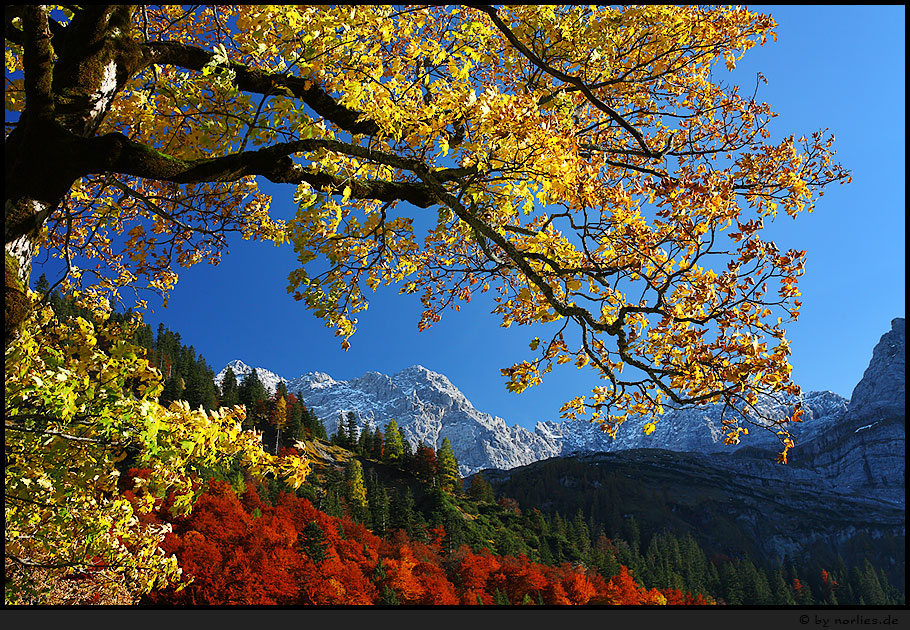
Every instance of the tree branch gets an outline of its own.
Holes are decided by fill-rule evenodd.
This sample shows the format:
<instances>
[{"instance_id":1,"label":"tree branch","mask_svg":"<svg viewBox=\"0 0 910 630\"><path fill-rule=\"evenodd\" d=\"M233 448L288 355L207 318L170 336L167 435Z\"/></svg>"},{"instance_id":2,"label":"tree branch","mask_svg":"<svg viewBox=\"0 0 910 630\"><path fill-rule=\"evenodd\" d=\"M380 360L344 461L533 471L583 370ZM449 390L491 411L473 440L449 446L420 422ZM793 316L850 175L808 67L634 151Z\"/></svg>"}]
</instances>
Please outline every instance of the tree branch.
<instances>
[{"instance_id":1,"label":"tree branch","mask_svg":"<svg viewBox=\"0 0 910 630\"><path fill-rule=\"evenodd\" d=\"M235 82L241 91L265 94L275 92L276 88L286 88L292 96L301 100L318 114L345 131L355 135L374 135L379 132L379 127L372 120L362 119L361 113L340 104L312 80L304 78L264 72L250 68L242 64L231 62L228 67L235 72ZM213 54L200 48L176 42L151 42L142 45L149 63L175 66L200 71L213 60Z\"/></svg>"},{"instance_id":2,"label":"tree branch","mask_svg":"<svg viewBox=\"0 0 910 630\"><path fill-rule=\"evenodd\" d=\"M154 150L119 133L112 133L101 137L84 141L90 172L113 172L149 179L179 183L191 183L221 181L235 181L246 176L262 176L275 183L308 183L315 188L337 194L349 187L352 198L386 201L405 201L424 208L441 202L430 186L418 181L391 181L379 179L360 179L311 171L290 159L292 154L323 149L408 171L424 168L422 163L395 155L331 139L307 139L284 143L261 149L214 158L191 160L181 160ZM449 168L434 172L436 180L442 182L454 181L475 174L477 166L465 168Z\"/></svg>"},{"instance_id":3,"label":"tree branch","mask_svg":"<svg viewBox=\"0 0 910 630\"><path fill-rule=\"evenodd\" d=\"M44 122L52 121L54 113L54 103L52 91L54 50L52 45L47 13L44 7L36 5L25 5L22 10L24 85L27 105L27 121Z\"/></svg>"},{"instance_id":4,"label":"tree branch","mask_svg":"<svg viewBox=\"0 0 910 630\"><path fill-rule=\"evenodd\" d=\"M511 44L533 64L541 70L560 80L570 84L583 93L590 102L606 114L632 135L647 156L651 158L661 158L663 154L651 150L640 131L627 121L615 110L598 98L582 80L552 67L521 42L499 16L496 8L488 5L471 5L476 9L488 13L495 25Z\"/></svg>"}]
</instances>

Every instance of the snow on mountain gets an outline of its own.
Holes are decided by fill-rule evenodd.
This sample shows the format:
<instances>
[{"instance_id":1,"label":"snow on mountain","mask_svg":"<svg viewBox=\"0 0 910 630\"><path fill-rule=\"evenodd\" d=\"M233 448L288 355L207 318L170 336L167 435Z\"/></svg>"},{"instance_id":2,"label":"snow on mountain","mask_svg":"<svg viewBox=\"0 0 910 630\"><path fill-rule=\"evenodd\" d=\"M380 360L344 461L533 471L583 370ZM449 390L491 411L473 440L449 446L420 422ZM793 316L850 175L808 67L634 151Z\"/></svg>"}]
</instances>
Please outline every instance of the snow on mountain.
<instances>
[{"instance_id":1,"label":"snow on mountain","mask_svg":"<svg viewBox=\"0 0 910 630\"><path fill-rule=\"evenodd\" d=\"M250 367L242 361L238 360L233 360L226 365L215 377L215 382L219 387L228 368L232 369L239 384L245 376L253 372L254 368ZM255 368L258 377L268 392L272 394L276 391L279 382L285 382L287 385L287 380L280 376L270 371L260 367Z\"/></svg>"},{"instance_id":2,"label":"snow on mountain","mask_svg":"<svg viewBox=\"0 0 910 630\"><path fill-rule=\"evenodd\" d=\"M390 377L374 371L348 381L339 381L324 373L313 372L288 380L263 368L255 368L258 376L270 392L274 392L278 382L284 382L289 392L300 394L305 403L323 422L329 435L336 432L340 421L353 414L358 427L384 428L394 419L413 448L422 442L438 450L446 436L450 439L464 476L485 468L507 469L572 452L607 452L641 448L659 448L677 451L705 452L732 451L735 447L723 445L719 406L668 412L661 418L652 434L646 435L642 429L646 419L633 417L621 426L615 440L587 422L538 422L533 432L517 425L509 426L503 419L477 410L458 388L443 375L415 364ZM806 421L791 429L802 441L822 432L845 413L847 400L831 392L810 392L803 396ZM774 433L754 430L742 440L741 446L778 447ZM219 383L228 366L233 369L239 380L255 369L235 359L216 376ZM790 405L765 402L763 412L780 419L789 413Z\"/></svg>"},{"instance_id":3,"label":"snow on mountain","mask_svg":"<svg viewBox=\"0 0 910 630\"><path fill-rule=\"evenodd\" d=\"M614 439L585 421L539 422L532 431L478 410L448 378L417 364L390 376L373 371L347 381L336 380L324 373L312 372L290 380L259 367L256 374L271 393L283 381L291 393L300 394L305 404L322 420L329 434L336 432L339 422L352 414L358 426L385 429L394 418L413 449L422 442L438 450L448 436L464 476L483 469L511 469L548 458L573 454L656 449L707 454L736 453L738 467L753 465L763 475L772 474L767 469L780 445L776 433L752 426L739 445L723 445L721 405L667 411L656 423L656 429L648 436L643 430L646 419L634 416L621 425ZM903 505L904 477L904 319L897 319L875 349L868 369L850 401L828 390L802 393L803 421L788 427L798 441L791 455L793 466L787 467L791 477L843 491L879 497ZM762 415L781 420L790 414L795 398L776 401L767 398L758 402ZM216 378L219 384L228 366L240 380L255 369L236 359L227 365ZM761 457L748 464L758 451L742 450L745 446L769 451L769 458Z\"/></svg>"},{"instance_id":4,"label":"snow on mountain","mask_svg":"<svg viewBox=\"0 0 910 630\"><path fill-rule=\"evenodd\" d=\"M614 439L592 424L582 421L555 423L538 423L535 431L561 437L563 444L562 453L583 452L610 452L642 448L656 448L681 452L730 452L736 448L748 446L769 449L779 449L779 441L775 432L749 426L749 435L742 435L740 444L734 447L723 443L722 408L718 405L667 411L657 422L655 430L647 435L642 429L649 420L643 417L631 417L619 427ZM786 426L799 442L810 440L838 421L846 412L848 400L830 391L805 392L801 397L804 409L803 422ZM768 398L761 401L758 406L762 415L779 420L789 415L792 410L793 400L777 401Z\"/></svg>"},{"instance_id":5,"label":"snow on mountain","mask_svg":"<svg viewBox=\"0 0 910 630\"><path fill-rule=\"evenodd\" d=\"M340 420L353 414L359 427L384 428L394 419L413 448L422 442L438 450L446 436L451 442L464 476L485 468L511 468L557 455L560 451L560 445L518 426L509 427L503 419L478 411L445 376L416 365L405 369L390 377L374 371L348 381L336 381L324 374L310 373L288 382L288 391L301 394L305 403L323 422L329 435L336 431Z\"/></svg>"},{"instance_id":6,"label":"snow on mountain","mask_svg":"<svg viewBox=\"0 0 910 630\"><path fill-rule=\"evenodd\" d=\"M415 364L391 376L372 371L348 381L335 380L326 373L310 372L290 381L263 368L254 368L268 390L273 393L279 382L285 382L289 392L298 393L322 421L330 435L336 431L340 421L352 414L358 426L384 429L394 419L413 448L422 442L437 449L449 437L464 476L485 468L509 469L552 457L579 452L611 452L642 448L705 453L732 452L744 446L776 451L780 446L776 433L752 426L737 446L723 444L722 409L719 405L668 411L660 418L650 436L643 433L644 418L633 417L621 425L614 439L585 421L539 422L532 431L478 410L445 376ZM873 433L869 420L903 415L904 383L904 321L899 319L875 350L873 361L850 401L830 391L805 392L801 397L805 413L802 422L788 427L807 454L822 450L821 444L850 422L850 434L864 437ZM765 399L758 403L763 414L780 420L790 414L793 398L780 401ZM239 381L254 369L237 359L228 364L216 377L219 384L228 366L232 368ZM902 432L889 448L903 454Z\"/></svg>"}]
</instances>

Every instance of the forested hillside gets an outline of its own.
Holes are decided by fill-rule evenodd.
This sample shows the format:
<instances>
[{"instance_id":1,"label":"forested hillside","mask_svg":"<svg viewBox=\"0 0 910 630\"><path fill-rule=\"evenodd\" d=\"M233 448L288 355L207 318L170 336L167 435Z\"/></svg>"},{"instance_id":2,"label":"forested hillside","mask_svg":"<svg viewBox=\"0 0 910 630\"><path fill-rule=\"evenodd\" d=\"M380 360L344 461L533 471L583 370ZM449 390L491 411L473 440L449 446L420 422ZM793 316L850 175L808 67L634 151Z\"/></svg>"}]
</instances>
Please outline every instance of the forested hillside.
<instances>
[{"instance_id":1,"label":"forested hillside","mask_svg":"<svg viewBox=\"0 0 910 630\"><path fill-rule=\"evenodd\" d=\"M904 599L902 584L871 563L831 556L794 558L772 565L751 553L682 528L673 497L628 475L562 458L539 464L537 475L490 471L462 480L451 444L446 439L438 451L422 443L414 450L393 421L381 429L359 429L353 417L330 436L302 399L281 385L271 397L254 371L239 382L229 369L218 387L196 387L213 376L208 364L172 330L139 325L132 336L164 378L161 400L181 396L206 409L239 404L247 410L243 424L261 433L261 449L274 454L305 453L312 469L305 483L296 489L272 475L254 479L237 458L219 461L202 472L208 482L197 488L191 514L173 512L175 496L154 496L149 470L135 467L132 456L119 461L121 496L134 504L155 504L142 518L145 524L170 527L161 550L175 555L183 574L182 584L149 592L139 603L154 605L574 605L775 605L900 604ZM133 603L126 591L104 587L105 573L86 569L49 585L48 603ZM62 320L84 314L54 291L48 298ZM601 490L592 494L567 481L572 478L595 481ZM114 321L130 319L128 313L111 316Z\"/></svg>"}]
</instances>

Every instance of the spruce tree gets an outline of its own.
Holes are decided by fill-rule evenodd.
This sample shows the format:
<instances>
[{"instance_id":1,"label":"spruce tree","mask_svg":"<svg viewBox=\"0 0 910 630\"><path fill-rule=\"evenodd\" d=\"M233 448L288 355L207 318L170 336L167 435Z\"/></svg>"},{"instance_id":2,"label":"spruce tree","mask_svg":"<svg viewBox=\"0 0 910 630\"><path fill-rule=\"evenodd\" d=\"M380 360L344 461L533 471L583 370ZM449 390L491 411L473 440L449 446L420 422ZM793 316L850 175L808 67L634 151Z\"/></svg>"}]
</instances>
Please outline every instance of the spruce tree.
<instances>
[{"instance_id":1,"label":"spruce tree","mask_svg":"<svg viewBox=\"0 0 910 630\"><path fill-rule=\"evenodd\" d=\"M374 471L368 476L367 491L367 500L371 517L372 529L378 535L382 536L390 529L390 498L388 492L378 479Z\"/></svg>"},{"instance_id":2,"label":"spruce tree","mask_svg":"<svg viewBox=\"0 0 910 630\"><path fill-rule=\"evenodd\" d=\"M345 477L347 492L347 498L351 507L352 517L356 520L363 522L367 516L367 496L362 465L357 459L352 457L347 463L345 467Z\"/></svg>"},{"instance_id":3,"label":"spruce tree","mask_svg":"<svg viewBox=\"0 0 910 630\"><path fill-rule=\"evenodd\" d=\"M770 585L764 571L758 569L751 560L745 559L739 562L741 584L743 585L743 603L747 605L771 605L773 601Z\"/></svg>"},{"instance_id":4,"label":"spruce tree","mask_svg":"<svg viewBox=\"0 0 910 630\"><path fill-rule=\"evenodd\" d=\"M494 605L501 606L507 606L511 604L506 593L498 587L494 593Z\"/></svg>"},{"instance_id":5,"label":"spruce tree","mask_svg":"<svg viewBox=\"0 0 910 630\"><path fill-rule=\"evenodd\" d=\"M462 489L462 481L458 466L458 462L456 458L449 438L445 437L442 444L437 453L436 461L437 471L440 487L449 492L460 492Z\"/></svg>"},{"instance_id":6,"label":"spruce tree","mask_svg":"<svg viewBox=\"0 0 910 630\"><path fill-rule=\"evenodd\" d=\"M743 587L739 573L735 564L731 561L727 561L722 563L719 569L720 582L722 586L721 596L727 605L732 606L743 605Z\"/></svg>"},{"instance_id":7,"label":"spruce tree","mask_svg":"<svg viewBox=\"0 0 910 630\"><path fill-rule=\"evenodd\" d=\"M365 457L369 457L372 445L372 433L368 424L361 429L357 444L357 452Z\"/></svg>"},{"instance_id":8,"label":"spruce tree","mask_svg":"<svg viewBox=\"0 0 910 630\"><path fill-rule=\"evenodd\" d=\"M258 376L257 371L254 369L244 377L238 389L238 398L240 403L246 406L248 414L254 413L260 403L268 400L268 393Z\"/></svg>"},{"instance_id":9,"label":"spruce tree","mask_svg":"<svg viewBox=\"0 0 910 630\"><path fill-rule=\"evenodd\" d=\"M307 435L302 425L303 417L302 405L296 395L290 394L288 398L287 417L286 433L288 441L292 443L298 440L312 438L312 435Z\"/></svg>"},{"instance_id":10,"label":"spruce tree","mask_svg":"<svg viewBox=\"0 0 910 630\"><path fill-rule=\"evenodd\" d=\"M402 438L402 453L400 459L400 466L405 470L410 464L414 457L414 450L409 440L405 436L402 430L399 427L399 432Z\"/></svg>"},{"instance_id":11,"label":"spruce tree","mask_svg":"<svg viewBox=\"0 0 910 630\"><path fill-rule=\"evenodd\" d=\"M414 510L415 506L413 495L409 487L406 486L392 493L391 500L389 525L390 530L401 529L411 536L414 531L413 525L415 516Z\"/></svg>"},{"instance_id":12,"label":"spruce tree","mask_svg":"<svg viewBox=\"0 0 910 630\"><path fill-rule=\"evenodd\" d=\"M484 502L491 503L495 502L495 497L493 489L490 483L486 481L481 472L478 472L471 477L468 493L471 498L478 502Z\"/></svg>"},{"instance_id":13,"label":"spruce tree","mask_svg":"<svg viewBox=\"0 0 910 630\"><path fill-rule=\"evenodd\" d=\"M581 508L578 508L576 515L572 522L571 533L572 531L572 537L571 541L582 556L586 556L590 550L591 536Z\"/></svg>"},{"instance_id":14,"label":"spruce tree","mask_svg":"<svg viewBox=\"0 0 910 630\"><path fill-rule=\"evenodd\" d=\"M303 529L299 544L302 551L317 565L324 561L327 557L328 542L325 534L316 521L309 521Z\"/></svg>"},{"instance_id":15,"label":"spruce tree","mask_svg":"<svg viewBox=\"0 0 910 630\"><path fill-rule=\"evenodd\" d=\"M347 412L346 427L347 443L346 448L353 451L357 451L358 441L360 432L355 413L351 411Z\"/></svg>"},{"instance_id":16,"label":"spruce tree","mask_svg":"<svg viewBox=\"0 0 910 630\"><path fill-rule=\"evenodd\" d=\"M397 463L402 459L404 452L404 443L396 421L393 419L387 424L385 435L385 446L384 461L391 463Z\"/></svg>"},{"instance_id":17,"label":"spruce tree","mask_svg":"<svg viewBox=\"0 0 910 630\"><path fill-rule=\"evenodd\" d=\"M345 448L348 442L348 439L346 431L345 423L339 421L336 431L333 435L331 439L332 443L340 447Z\"/></svg>"},{"instance_id":18,"label":"spruce tree","mask_svg":"<svg viewBox=\"0 0 910 630\"><path fill-rule=\"evenodd\" d=\"M48 295L50 291L50 284L45 274L43 272L39 277L35 284L34 291L38 293L43 297Z\"/></svg>"},{"instance_id":19,"label":"spruce tree","mask_svg":"<svg viewBox=\"0 0 910 630\"><path fill-rule=\"evenodd\" d=\"M316 414L303 403L302 395L298 393L297 397L300 401L301 407L302 420L301 421L303 425L313 438L325 441L330 441L324 424L316 415Z\"/></svg>"}]
</instances>

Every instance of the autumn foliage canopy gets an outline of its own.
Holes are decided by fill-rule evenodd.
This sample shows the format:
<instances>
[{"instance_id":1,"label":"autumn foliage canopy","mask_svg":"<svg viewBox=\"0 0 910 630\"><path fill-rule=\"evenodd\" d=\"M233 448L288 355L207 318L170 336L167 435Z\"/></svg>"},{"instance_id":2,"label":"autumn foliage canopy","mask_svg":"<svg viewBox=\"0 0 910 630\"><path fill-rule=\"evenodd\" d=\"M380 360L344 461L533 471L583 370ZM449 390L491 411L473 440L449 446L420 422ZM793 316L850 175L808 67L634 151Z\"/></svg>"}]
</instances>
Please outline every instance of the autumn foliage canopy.
<instances>
[{"instance_id":1,"label":"autumn foliage canopy","mask_svg":"<svg viewBox=\"0 0 910 630\"><path fill-rule=\"evenodd\" d=\"M184 266L220 260L232 236L293 246L300 264L289 274L287 292L333 329L347 349L370 291L389 285L422 301L421 329L489 291L502 326L532 326L530 356L502 369L509 389L521 393L561 363L595 371L604 384L563 404L565 418L586 417L611 433L632 413L656 419L669 407L723 403L726 441L735 443L750 423L780 433L783 461L793 442L783 422L756 415L758 396L794 396L784 327L797 317L805 251L783 251L762 235L768 221L811 211L826 186L850 177L833 159L833 138L826 132L772 139L770 105L721 79L745 52L774 38L773 18L738 7L529 5L397 7L378 5L273 5L10 5L5 12L5 305L7 486L7 561L18 567L79 567L101 554L138 580L141 593L175 577L176 566L155 552L163 531L137 529L142 510L115 498L119 463L128 455L159 471L157 496L175 486L187 510L210 461L237 456L259 471L274 470L300 484L307 462L271 459L251 452L249 435L230 445L244 410L228 409L211 414L158 405L155 369L129 359L128 332L112 332L102 322L111 305L149 289L167 297ZM100 321L57 322L30 290L31 260L46 253L65 263L66 273L54 283L94 309ZM387 579L396 595L414 601L450 593L420 585L442 577L414 550L388 555ZM592 587L568 572L538 591L546 597L584 599ZM289 220L279 220L260 184L286 184L297 209ZM355 583L341 547L323 561L341 563L315 599ZM217 552L214 541L193 535L188 556ZM282 571L309 571L307 560L288 560ZM374 597L365 584L356 597ZM271 589L255 597L279 599ZM98 535L85 537L86 521Z\"/></svg>"},{"instance_id":2,"label":"autumn foliage canopy","mask_svg":"<svg viewBox=\"0 0 910 630\"><path fill-rule=\"evenodd\" d=\"M526 557L497 556L484 549L477 553L465 547L447 553L442 542L446 531L436 527L427 543L411 539L400 530L382 539L349 518L335 518L315 509L309 501L284 492L274 506L264 504L252 484L238 497L228 483L212 481L190 516L170 519L166 509L156 511L157 517L172 521L173 531L166 536L163 549L176 555L185 574L186 586L153 592L146 599L147 603L170 605L354 605L400 604L413 606L522 604L539 605L708 605L706 599L673 590L646 589L637 583L625 567L608 581L595 572L568 563L553 567L529 561Z\"/></svg>"},{"instance_id":3,"label":"autumn foliage canopy","mask_svg":"<svg viewBox=\"0 0 910 630\"><path fill-rule=\"evenodd\" d=\"M750 422L778 431L755 415L757 396L798 393L791 379L784 325L796 318L805 251L782 251L762 237L764 225L780 214L792 217L812 209L825 186L849 177L833 160L832 138L824 133L771 140L771 107L720 78L750 48L774 37L774 20L742 8L652 5L624 8L549 5L397 8L385 5L319 7L239 5L188 8L168 5L153 7L19 8L7 17L7 109L20 114L6 145L14 167L7 193L7 248L27 264L24 250L45 249L68 261L67 283L99 304L130 286L168 292L177 280L176 266L218 260L230 233L293 245L301 265L289 275L288 292L334 329L347 347L369 290L386 284L419 295L425 309L419 326L431 326L449 305L457 310L475 294L492 291L503 326L536 325L542 333L529 341L535 358L502 369L513 392L533 386L557 364L570 363L599 373L605 385L565 402L565 417L585 416L611 432L631 413L657 417L665 408L719 402L728 406L726 438L734 443ZM292 186L297 212L289 222L272 217L260 180Z\"/></svg>"}]
</instances>

